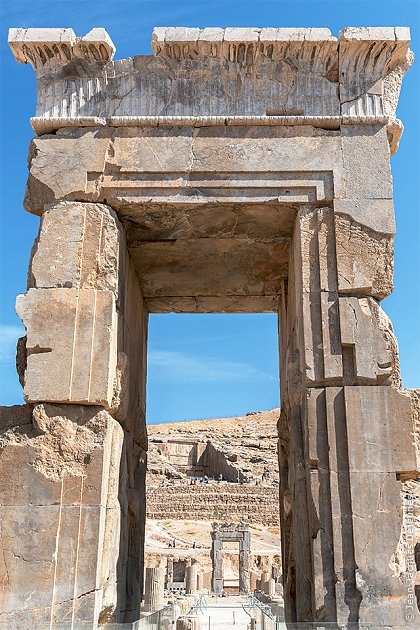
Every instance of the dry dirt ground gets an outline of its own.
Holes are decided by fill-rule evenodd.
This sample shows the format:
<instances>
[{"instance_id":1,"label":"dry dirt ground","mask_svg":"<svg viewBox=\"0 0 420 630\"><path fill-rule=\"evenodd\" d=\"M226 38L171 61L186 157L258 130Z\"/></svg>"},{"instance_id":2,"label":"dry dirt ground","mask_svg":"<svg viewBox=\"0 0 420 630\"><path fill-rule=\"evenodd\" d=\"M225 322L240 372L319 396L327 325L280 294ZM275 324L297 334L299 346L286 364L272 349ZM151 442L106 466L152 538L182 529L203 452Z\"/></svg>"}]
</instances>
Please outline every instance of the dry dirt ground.
<instances>
[{"instance_id":1,"label":"dry dirt ground","mask_svg":"<svg viewBox=\"0 0 420 630\"><path fill-rule=\"evenodd\" d=\"M211 547L211 523L207 521L194 521L154 520L148 519L146 523L146 553L158 553L164 555L173 555L174 549L169 547L169 543L175 540L177 553L185 553L185 555L197 556L209 554ZM280 545L280 537L279 528L259 526L260 527L250 527L251 535L251 553L258 555L275 555L279 553ZM226 551L237 551L237 545L230 550L226 546ZM194 541L196 546L193 548Z\"/></svg>"}]
</instances>

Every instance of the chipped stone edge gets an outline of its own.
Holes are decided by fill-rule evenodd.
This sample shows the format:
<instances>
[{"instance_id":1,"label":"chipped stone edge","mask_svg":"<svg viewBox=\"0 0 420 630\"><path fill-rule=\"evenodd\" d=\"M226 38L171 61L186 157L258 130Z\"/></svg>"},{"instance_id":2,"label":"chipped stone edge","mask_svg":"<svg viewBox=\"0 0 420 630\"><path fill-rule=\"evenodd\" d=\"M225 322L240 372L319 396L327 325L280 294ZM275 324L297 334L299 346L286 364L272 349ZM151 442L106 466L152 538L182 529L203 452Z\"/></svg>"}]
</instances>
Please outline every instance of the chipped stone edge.
<instances>
[{"instance_id":1,"label":"chipped stone edge","mask_svg":"<svg viewBox=\"0 0 420 630\"><path fill-rule=\"evenodd\" d=\"M73 56L83 58L87 61L98 61L107 62L112 60L116 51L116 48L110 36L104 28L93 28L84 36L76 36L72 28L10 28L8 35L8 44L17 62L24 64L31 63L36 71L41 66L48 66L52 63L68 63Z\"/></svg>"},{"instance_id":2,"label":"chipped stone edge","mask_svg":"<svg viewBox=\"0 0 420 630\"><path fill-rule=\"evenodd\" d=\"M38 136L53 133L62 128L99 127L114 127L173 126L189 126L193 127L210 126L298 126L304 125L331 130L338 130L341 125L387 125L390 155L396 154L404 127L400 120L385 116L351 116L347 115L337 116L262 116L130 116L57 118L33 117L29 120L34 131Z\"/></svg>"},{"instance_id":3,"label":"chipped stone edge","mask_svg":"<svg viewBox=\"0 0 420 630\"><path fill-rule=\"evenodd\" d=\"M154 54L158 54L165 45L180 44L195 44L214 43L221 44L261 42L283 43L290 42L338 42L338 38L333 36L329 28L267 28L245 27L229 27L225 28L213 27L201 29L197 28L175 27L157 27L153 29L151 43Z\"/></svg>"},{"instance_id":4,"label":"chipped stone edge","mask_svg":"<svg viewBox=\"0 0 420 630\"><path fill-rule=\"evenodd\" d=\"M123 127L150 126L205 126L242 125L246 126L255 125L277 126L288 125L292 126L307 125L332 129L338 129L342 124L369 125L388 125L395 121L388 116L287 116L248 115L250 116L132 116L90 117L58 118L32 117L30 121L33 129L39 135L51 132L63 127L81 127L100 126Z\"/></svg>"}]
</instances>

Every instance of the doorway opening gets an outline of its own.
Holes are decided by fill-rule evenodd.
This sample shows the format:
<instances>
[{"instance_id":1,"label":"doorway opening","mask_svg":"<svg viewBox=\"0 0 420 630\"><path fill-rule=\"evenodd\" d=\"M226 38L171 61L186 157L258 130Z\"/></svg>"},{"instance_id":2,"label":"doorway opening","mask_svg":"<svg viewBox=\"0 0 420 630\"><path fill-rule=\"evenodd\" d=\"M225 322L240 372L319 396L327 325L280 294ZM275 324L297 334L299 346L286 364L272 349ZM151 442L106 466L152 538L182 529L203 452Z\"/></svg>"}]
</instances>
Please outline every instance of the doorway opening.
<instances>
[{"instance_id":1,"label":"doorway opening","mask_svg":"<svg viewBox=\"0 0 420 630\"><path fill-rule=\"evenodd\" d=\"M276 314L152 315L149 322L148 388L147 397L149 445L146 490L147 514L145 544L145 566L163 568L166 591L179 595L204 590L215 592L214 535L215 527L233 527L234 539L226 538L221 550L217 594L237 594L261 589L263 574L275 575L280 585L281 569L278 497L277 422L279 415L279 395L278 323ZM242 536L236 529L246 530L247 546L245 563Z\"/></svg>"}]
</instances>

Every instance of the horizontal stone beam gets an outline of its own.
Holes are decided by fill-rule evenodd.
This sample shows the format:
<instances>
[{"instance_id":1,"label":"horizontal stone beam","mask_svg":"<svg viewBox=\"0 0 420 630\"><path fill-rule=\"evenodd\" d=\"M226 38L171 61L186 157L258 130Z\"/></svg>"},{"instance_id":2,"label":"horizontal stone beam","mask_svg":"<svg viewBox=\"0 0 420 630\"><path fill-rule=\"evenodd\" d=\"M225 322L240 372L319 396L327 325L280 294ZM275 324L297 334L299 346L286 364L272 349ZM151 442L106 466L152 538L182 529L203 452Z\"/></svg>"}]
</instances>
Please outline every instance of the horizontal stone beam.
<instances>
[{"instance_id":1,"label":"horizontal stone beam","mask_svg":"<svg viewBox=\"0 0 420 630\"><path fill-rule=\"evenodd\" d=\"M159 27L152 32L152 55L112 61L115 48L105 29L95 28L83 37L77 37L72 29L10 29L9 44L18 62L32 64L38 79L38 100L33 125L36 132L42 134L67 126L84 126L94 119L105 125L139 124L144 119L173 124L215 123L236 124L245 119L245 124L265 124L310 125L334 128L349 121L355 124L385 124L390 130L391 151L395 152L401 127L395 120L401 81L413 58L409 49L410 33L407 27L346 28L335 38L327 28L171 28Z\"/></svg>"}]
</instances>

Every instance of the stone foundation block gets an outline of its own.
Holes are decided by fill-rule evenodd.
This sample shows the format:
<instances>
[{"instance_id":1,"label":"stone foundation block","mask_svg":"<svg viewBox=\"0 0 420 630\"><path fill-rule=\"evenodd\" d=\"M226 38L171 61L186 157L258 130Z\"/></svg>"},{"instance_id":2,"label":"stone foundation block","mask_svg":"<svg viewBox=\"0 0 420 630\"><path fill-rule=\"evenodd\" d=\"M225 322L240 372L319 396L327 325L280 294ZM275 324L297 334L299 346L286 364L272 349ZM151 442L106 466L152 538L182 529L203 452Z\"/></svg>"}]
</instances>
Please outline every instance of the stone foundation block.
<instances>
[{"instance_id":1,"label":"stone foundation block","mask_svg":"<svg viewBox=\"0 0 420 630\"><path fill-rule=\"evenodd\" d=\"M0 518L1 528L0 551L0 624L11 630L30 630L39 624L88 623L95 627L106 602L108 609L115 610L117 605L117 566L119 542L119 522L118 481L124 433L121 427L107 412L96 407L28 405L1 409L0 432Z\"/></svg>"}]
</instances>

